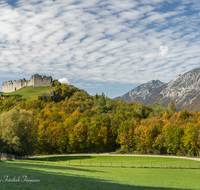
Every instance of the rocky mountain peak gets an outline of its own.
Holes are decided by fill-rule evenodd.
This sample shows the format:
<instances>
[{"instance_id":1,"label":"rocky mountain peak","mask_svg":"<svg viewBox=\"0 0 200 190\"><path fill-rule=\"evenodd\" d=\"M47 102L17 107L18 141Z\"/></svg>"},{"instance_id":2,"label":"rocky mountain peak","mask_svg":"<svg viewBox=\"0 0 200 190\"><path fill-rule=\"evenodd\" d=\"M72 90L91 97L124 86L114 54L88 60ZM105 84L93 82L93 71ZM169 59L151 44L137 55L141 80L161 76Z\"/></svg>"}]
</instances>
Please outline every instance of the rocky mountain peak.
<instances>
[{"instance_id":1,"label":"rocky mountain peak","mask_svg":"<svg viewBox=\"0 0 200 190\"><path fill-rule=\"evenodd\" d=\"M182 75L179 75L169 82L166 88L161 91L160 94L162 94L163 98L167 98L166 97L173 99L177 104L181 104L182 103L184 105L189 104L187 103L191 104L195 98L196 94L198 94L200 90L200 68L198 68L187 72Z\"/></svg>"},{"instance_id":2,"label":"rocky mountain peak","mask_svg":"<svg viewBox=\"0 0 200 190\"><path fill-rule=\"evenodd\" d=\"M163 85L164 83L158 80L151 80L150 82L142 84L143 85L140 85L127 93L126 94L119 97L114 98L117 99L121 99L128 102L135 101L140 101L144 100L150 95L152 91L158 87Z\"/></svg>"},{"instance_id":3,"label":"rocky mountain peak","mask_svg":"<svg viewBox=\"0 0 200 190\"><path fill-rule=\"evenodd\" d=\"M185 109L192 110L196 109L196 110L200 111L200 67L197 68L189 71L181 75L178 75L168 83L164 83L158 80L151 80L150 82L140 85L127 93L126 94L116 98L114 99L121 99L128 102L135 101L139 102L142 101L143 103L152 105L155 101L159 101L160 98L162 98L165 106L166 106L172 98L177 105L179 109Z\"/></svg>"}]
</instances>

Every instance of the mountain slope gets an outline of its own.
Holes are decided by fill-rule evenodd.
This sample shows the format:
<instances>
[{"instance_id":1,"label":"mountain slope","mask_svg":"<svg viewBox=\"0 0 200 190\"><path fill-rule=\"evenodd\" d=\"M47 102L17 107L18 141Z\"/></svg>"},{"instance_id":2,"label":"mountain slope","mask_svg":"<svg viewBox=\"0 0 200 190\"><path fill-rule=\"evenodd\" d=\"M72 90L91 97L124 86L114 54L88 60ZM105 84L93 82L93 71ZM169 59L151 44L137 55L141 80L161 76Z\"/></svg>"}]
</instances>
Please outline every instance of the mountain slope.
<instances>
[{"instance_id":1,"label":"mountain slope","mask_svg":"<svg viewBox=\"0 0 200 190\"><path fill-rule=\"evenodd\" d=\"M143 84L135 88L124 95L114 98L117 99L121 99L127 102L135 101L140 102L141 100L144 104L149 105L147 104L152 105L155 101L159 101L160 98L164 99L163 100L164 105L167 106L171 98L177 105L177 106L180 110L187 109L190 111L194 111L195 110L200 111L200 67L195 69L194 69L187 72L182 75L177 76L168 83L164 84L158 80L153 80L148 83Z\"/></svg>"},{"instance_id":2,"label":"mountain slope","mask_svg":"<svg viewBox=\"0 0 200 190\"><path fill-rule=\"evenodd\" d=\"M200 103L199 91L200 93L200 67L195 69L194 69L187 72L182 75L179 75L169 82L166 88L161 91L160 94L161 94L163 99L169 98L174 100L174 101L181 110L186 108L187 109L191 111L192 111L197 108L196 107L194 104L195 101L197 105L198 104ZM200 108L197 109L200 111Z\"/></svg>"},{"instance_id":3,"label":"mountain slope","mask_svg":"<svg viewBox=\"0 0 200 190\"><path fill-rule=\"evenodd\" d=\"M125 94L121 96L114 98L115 100L119 99L123 99L121 100L128 102L135 101L139 102L141 101L145 101L150 95L151 97L151 94L155 89L164 85L165 84L158 80L153 80L149 82L141 85L137 87Z\"/></svg>"}]
</instances>

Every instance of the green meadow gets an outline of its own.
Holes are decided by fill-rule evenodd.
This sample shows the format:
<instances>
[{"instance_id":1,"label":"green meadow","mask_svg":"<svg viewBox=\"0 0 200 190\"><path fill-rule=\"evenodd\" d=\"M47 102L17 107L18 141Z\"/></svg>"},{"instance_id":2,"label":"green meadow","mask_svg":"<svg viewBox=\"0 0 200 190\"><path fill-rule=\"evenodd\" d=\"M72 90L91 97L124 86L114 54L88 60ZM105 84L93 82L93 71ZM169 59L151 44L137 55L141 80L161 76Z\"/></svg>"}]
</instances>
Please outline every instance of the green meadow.
<instances>
[{"instance_id":1,"label":"green meadow","mask_svg":"<svg viewBox=\"0 0 200 190\"><path fill-rule=\"evenodd\" d=\"M38 99L38 96L42 96L40 95L44 94L48 91L52 91L53 89L54 88L49 86L41 87L37 87L28 86L24 87L16 91L8 93L4 93L0 92L0 94L1 94L5 96L12 96L19 97L21 99Z\"/></svg>"},{"instance_id":2,"label":"green meadow","mask_svg":"<svg viewBox=\"0 0 200 190\"><path fill-rule=\"evenodd\" d=\"M200 170L198 167L200 162L196 161L173 158L140 157L124 156L63 156L55 157L45 157L35 158L31 160L0 161L0 167L1 171L0 176L0 189L24 189L30 190L39 189L55 190L68 189L73 190L86 189L84 190L93 189L114 189L118 190L125 189L152 190L161 190L168 189L172 190L185 189L200 189ZM5 182L4 176L8 176L8 179L19 179L19 182ZM27 180L39 180L39 182L32 182ZM27 176L27 177L25 182L23 176ZM140 167L141 161L143 164L142 168ZM171 162L172 168L168 168ZM190 169L185 169L189 166L190 164ZM149 166L152 162L152 168ZM162 163L162 168L160 167L160 163ZM132 169L130 166L132 161ZM179 167L181 163L181 169Z\"/></svg>"},{"instance_id":3,"label":"green meadow","mask_svg":"<svg viewBox=\"0 0 200 190\"><path fill-rule=\"evenodd\" d=\"M54 164L67 165L76 166L80 166L109 167L124 167L155 168L191 168L200 169L200 162L186 159L169 158L163 157L155 157L123 156L83 156L79 155L81 156L60 156L46 157L32 158L28 161L33 163Z\"/></svg>"}]
</instances>

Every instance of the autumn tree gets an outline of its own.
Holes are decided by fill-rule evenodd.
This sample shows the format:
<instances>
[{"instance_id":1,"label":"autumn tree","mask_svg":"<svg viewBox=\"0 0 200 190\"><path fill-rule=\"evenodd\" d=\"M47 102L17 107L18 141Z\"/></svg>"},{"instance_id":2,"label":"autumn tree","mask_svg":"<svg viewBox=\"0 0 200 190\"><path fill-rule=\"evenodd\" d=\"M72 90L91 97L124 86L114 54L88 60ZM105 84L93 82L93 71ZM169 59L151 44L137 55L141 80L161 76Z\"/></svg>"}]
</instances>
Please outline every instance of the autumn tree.
<instances>
[{"instance_id":1,"label":"autumn tree","mask_svg":"<svg viewBox=\"0 0 200 190\"><path fill-rule=\"evenodd\" d=\"M13 109L7 112L2 113L0 116L0 137L6 145L2 147L1 148L1 152L13 153L19 155L29 155L33 154L34 148L33 150L35 135L34 137L33 128L33 116L31 112L30 111L26 111L18 108L13 108Z\"/></svg>"},{"instance_id":2,"label":"autumn tree","mask_svg":"<svg viewBox=\"0 0 200 190\"><path fill-rule=\"evenodd\" d=\"M152 111L154 110L149 106L144 105L141 101L140 103L136 103L134 106L134 111L138 114L139 114L141 118L147 118Z\"/></svg>"},{"instance_id":3,"label":"autumn tree","mask_svg":"<svg viewBox=\"0 0 200 190\"><path fill-rule=\"evenodd\" d=\"M155 117L156 116L163 116L164 114L167 110L167 109L164 105L162 99L160 99L159 102L160 103L154 102L153 107Z\"/></svg>"}]
</instances>

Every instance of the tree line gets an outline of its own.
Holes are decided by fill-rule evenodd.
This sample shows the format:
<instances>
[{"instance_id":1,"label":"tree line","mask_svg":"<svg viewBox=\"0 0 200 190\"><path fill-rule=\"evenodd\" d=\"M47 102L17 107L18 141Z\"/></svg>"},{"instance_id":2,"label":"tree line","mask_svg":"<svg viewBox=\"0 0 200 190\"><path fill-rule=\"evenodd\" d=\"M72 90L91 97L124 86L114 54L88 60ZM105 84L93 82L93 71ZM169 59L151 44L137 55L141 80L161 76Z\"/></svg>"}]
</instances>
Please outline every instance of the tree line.
<instances>
[{"instance_id":1,"label":"tree line","mask_svg":"<svg viewBox=\"0 0 200 190\"><path fill-rule=\"evenodd\" d=\"M200 150L200 113L196 112L189 112L185 110L178 112L173 101L170 101L168 107L164 107L162 101L156 102L151 106L135 102L127 103L121 100L113 100L108 98L104 94L91 96L86 92L71 85L61 84L57 81L54 81L55 89L55 101L46 101L39 99L24 100L14 97L0 97L0 151L20 155L43 154L85 153L115 151L121 153L158 154L187 155L192 156L199 156Z\"/></svg>"}]
</instances>

